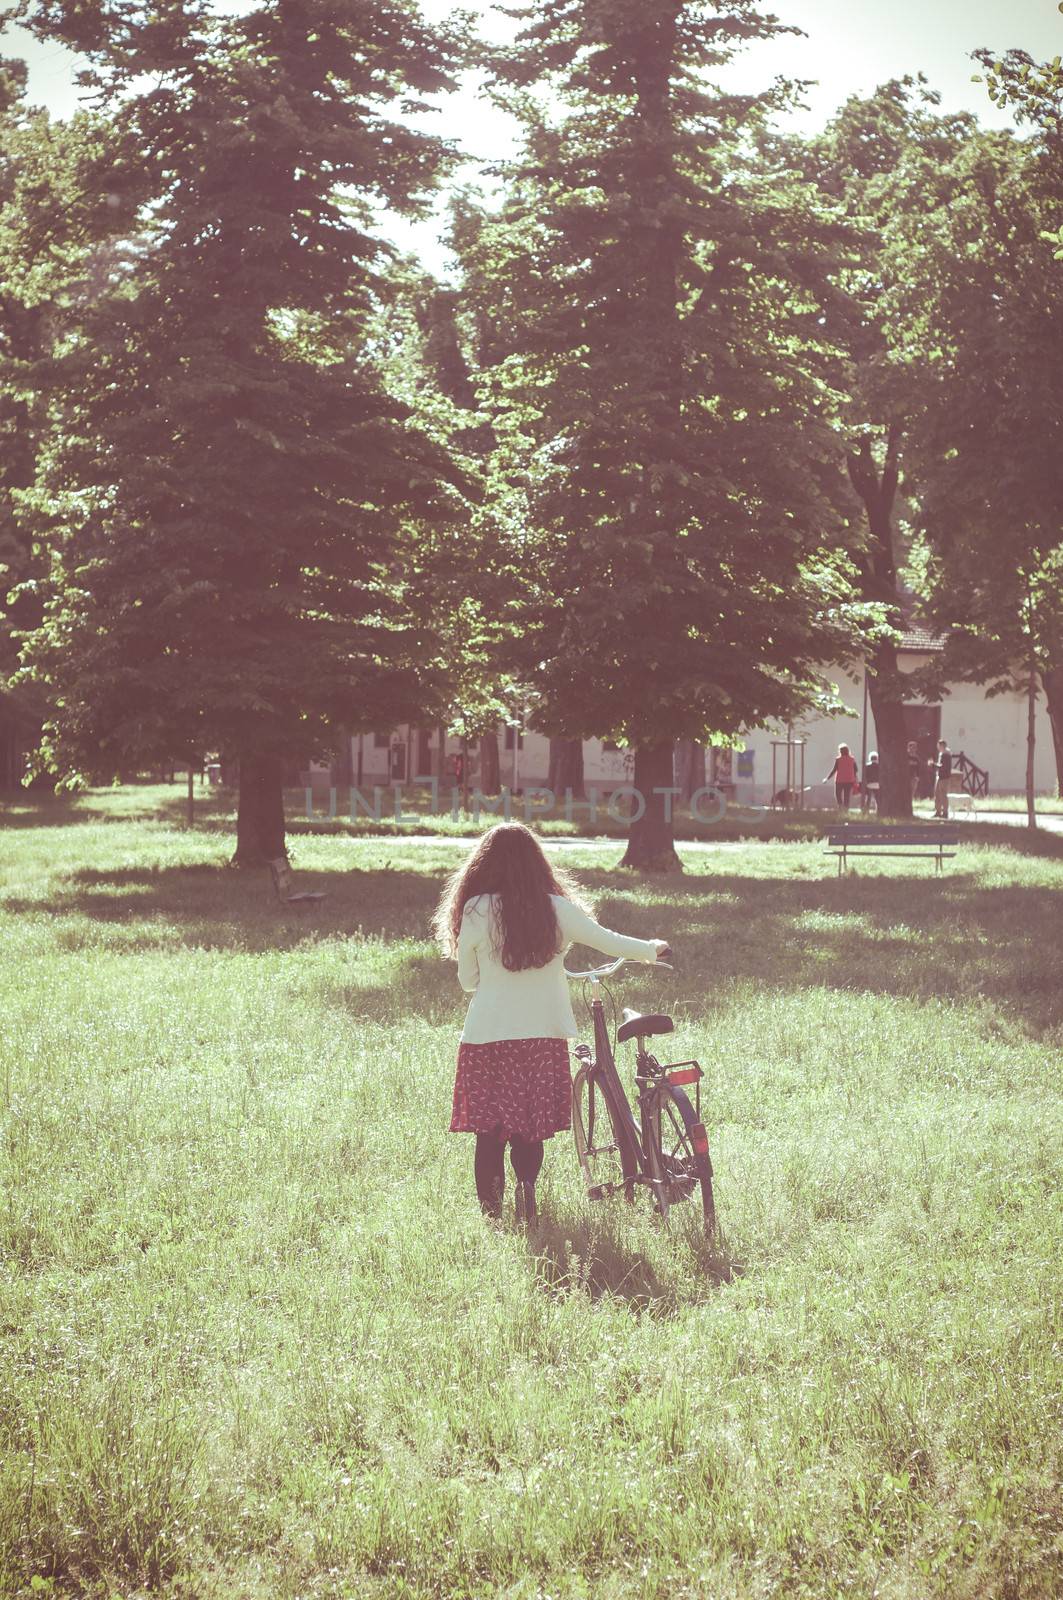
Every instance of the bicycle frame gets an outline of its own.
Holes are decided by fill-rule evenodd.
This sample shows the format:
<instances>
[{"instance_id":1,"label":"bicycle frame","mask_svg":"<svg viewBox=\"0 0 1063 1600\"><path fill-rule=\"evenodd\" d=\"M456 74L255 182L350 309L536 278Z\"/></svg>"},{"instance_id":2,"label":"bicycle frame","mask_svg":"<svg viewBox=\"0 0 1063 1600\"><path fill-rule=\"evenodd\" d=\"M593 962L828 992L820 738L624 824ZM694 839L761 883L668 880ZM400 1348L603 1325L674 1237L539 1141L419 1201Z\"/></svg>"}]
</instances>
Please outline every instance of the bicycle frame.
<instances>
[{"instance_id":1,"label":"bicycle frame","mask_svg":"<svg viewBox=\"0 0 1063 1600\"><path fill-rule=\"evenodd\" d=\"M700 1121L700 1067L693 1060L663 1066L644 1047L644 1039L638 1039L635 1077L638 1096L639 1125L635 1120L617 1066L599 988L601 979L616 972L623 963L623 957L611 964L585 972L568 974L571 978L588 980L592 986L591 1010L594 1050L578 1044L575 1051L589 1089L599 1089L606 1103L615 1144L598 1148L594 1141L594 1098L590 1094L585 1139L585 1151L604 1155L613 1149L619 1156L623 1177L620 1183L592 1184L584 1162L589 1198L598 1198L622 1188L628 1201L633 1199L635 1184L642 1183L652 1190L659 1212L666 1216L672 1199L687 1197L675 1194L675 1175L664 1158L661 1133L661 1105L664 1091L690 1082L696 1085L695 1125L689 1130L698 1161L704 1160L706 1178L711 1182L711 1163L704 1129Z\"/></svg>"},{"instance_id":2,"label":"bicycle frame","mask_svg":"<svg viewBox=\"0 0 1063 1600\"><path fill-rule=\"evenodd\" d=\"M634 1176L625 1179L625 1188L628 1198L632 1197L633 1185L646 1161L644 1140L632 1116L629 1102L618 1072L601 997L596 991L592 997L591 1004L594 1050L592 1077L602 1084L608 1103L614 1102L619 1116L619 1126L614 1123L613 1131L620 1149L622 1167L626 1175L630 1166L634 1171ZM593 1139L593 1122L589 1133ZM595 992L599 981L594 978Z\"/></svg>"}]
</instances>

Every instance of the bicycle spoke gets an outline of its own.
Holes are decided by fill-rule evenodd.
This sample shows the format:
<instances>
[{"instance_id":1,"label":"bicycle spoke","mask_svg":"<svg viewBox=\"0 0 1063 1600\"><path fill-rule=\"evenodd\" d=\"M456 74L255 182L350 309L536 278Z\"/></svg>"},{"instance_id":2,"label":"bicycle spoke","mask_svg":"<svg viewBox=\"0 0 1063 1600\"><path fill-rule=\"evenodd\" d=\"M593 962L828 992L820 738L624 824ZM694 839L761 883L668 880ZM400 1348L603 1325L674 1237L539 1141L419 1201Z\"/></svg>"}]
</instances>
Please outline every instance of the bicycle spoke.
<instances>
[{"instance_id":1,"label":"bicycle spoke","mask_svg":"<svg viewBox=\"0 0 1063 1600\"><path fill-rule=\"evenodd\" d=\"M586 1063L577 1074L573 1088L573 1133L583 1178L589 1197L596 1199L621 1191L629 1191L637 1176L637 1166L632 1166L627 1144L623 1137L622 1111L613 1107L608 1092L599 1081L592 1065ZM607 1142L596 1143L596 1130L600 1126L597 1136Z\"/></svg>"}]
</instances>

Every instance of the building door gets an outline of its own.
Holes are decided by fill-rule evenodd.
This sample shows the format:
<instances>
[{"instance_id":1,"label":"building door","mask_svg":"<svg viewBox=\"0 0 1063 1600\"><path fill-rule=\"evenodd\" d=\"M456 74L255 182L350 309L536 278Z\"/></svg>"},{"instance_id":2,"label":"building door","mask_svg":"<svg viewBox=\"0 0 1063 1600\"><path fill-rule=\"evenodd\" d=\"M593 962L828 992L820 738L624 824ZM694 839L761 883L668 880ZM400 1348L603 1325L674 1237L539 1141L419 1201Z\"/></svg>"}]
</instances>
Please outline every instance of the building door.
<instances>
[{"instance_id":1,"label":"building door","mask_svg":"<svg viewBox=\"0 0 1063 1600\"><path fill-rule=\"evenodd\" d=\"M905 728L907 740L916 742L920 765L920 777L917 794L919 798L927 798L933 794L933 781L932 768L936 757L941 725L941 705L904 705Z\"/></svg>"}]
</instances>

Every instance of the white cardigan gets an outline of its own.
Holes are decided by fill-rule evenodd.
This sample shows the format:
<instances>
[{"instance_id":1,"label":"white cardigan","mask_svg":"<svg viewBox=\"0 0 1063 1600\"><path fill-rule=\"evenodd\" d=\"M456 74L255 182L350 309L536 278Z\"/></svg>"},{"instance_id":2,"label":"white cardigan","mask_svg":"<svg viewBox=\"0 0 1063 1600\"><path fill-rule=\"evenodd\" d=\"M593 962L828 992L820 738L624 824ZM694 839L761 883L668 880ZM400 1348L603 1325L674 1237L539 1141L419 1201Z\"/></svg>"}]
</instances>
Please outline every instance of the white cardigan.
<instances>
[{"instance_id":1,"label":"white cardigan","mask_svg":"<svg viewBox=\"0 0 1063 1600\"><path fill-rule=\"evenodd\" d=\"M657 961L656 942L617 934L603 927L567 898L551 895L561 935L561 946L556 956L542 967L511 971L504 967L491 938L492 911L497 895L481 895L465 905L458 943L458 977L463 989L472 996L461 1037L462 1042L477 1044L516 1039L575 1037L577 1030L562 959L572 943L585 944L610 956L624 956L651 964Z\"/></svg>"}]
</instances>

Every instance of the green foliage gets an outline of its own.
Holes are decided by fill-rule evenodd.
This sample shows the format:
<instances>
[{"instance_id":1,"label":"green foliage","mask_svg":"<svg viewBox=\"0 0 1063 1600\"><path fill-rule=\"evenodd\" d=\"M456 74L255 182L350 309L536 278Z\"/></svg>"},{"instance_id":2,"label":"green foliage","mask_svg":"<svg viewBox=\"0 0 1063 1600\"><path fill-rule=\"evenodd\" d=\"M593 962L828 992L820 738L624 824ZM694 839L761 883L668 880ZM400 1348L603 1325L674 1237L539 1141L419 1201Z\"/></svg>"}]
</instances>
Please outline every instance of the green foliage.
<instances>
[{"instance_id":1,"label":"green foliage","mask_svg":"<svg viewBox=\"0 0 1063 1600\"><path fill-rule=\"evenodd\" d=\"M986 50L975 51L975 56L985 67L985 75L974 75L972 81L985 83L989 100L1001 108L1010 107L1019 120L1035 125L1058 136L1063 135L1063 58L1058 54L1048 62L1037 64L1027 52L1013 48L999 57ZM1057 8L1063 13L1063 4Z\"/></svg>"},{"instance_id":2,"label":"green foliage","mask_svg":"<svg viewBox=\"0 0 1063 1600\"><path fill-rule=\"evenodd\" d=\"M46 114L27 105L25 94L26 69L23 62L0 60L0 735L9 750L19 750L33 740L36 697L25 688L13 688L21 636L41 620L41 581L47 569L46 556L21 511L34 483L45 418L39 391L38 372L53 350L64 301L85 293L88 263L85 246L92 233L79 200L78 170L89 152L97 152L103 141L97 121L83 113L66 124L52 124ZM0 747L0 784L13 775L15 766Z\"/></svg>"},{"instance_id":3,"label":"green foliage","mask_svg":"<svg viewBox=\"0 0 1063 1600\"><path fill-rule=\"evenodd\" d=\"M334 0L262 6L237 18L198 8L165 11L45 3L34 14L36 31L89 53L114 142L111 159L81 174L86 198L107 209L131 248L112 264L89 304L76 307L49 379L53 426L41 462L35 512L53 547L45 617L28 650L29 668L53 704L43 755L59 771L111 772L124 764L210 748L304 755L329 740L329 722L378 726L433 706L443 686L441 652L434 635L430 544L464 512L468 480L438 421L388 385L377 334L389 287L389 253L374 234L373 207L417 213L450 159L443 141L397 120L395 109L448 86L460 53L457 37L428 29L411 8L382 0L353 14Z\"/></svg>"},{"instance_id":4,"label":"green foliage","mask_svg":"<svg viewBox=\"0 0 1063 1600\"><path fill-rule=\"evenodd\" d=\"M434 628L447 692L439 707L439 718L453 735L470 738L495 732L499 723L514 720L521 692L511 667L515 602L521 588L509 542L502 534L499 497L491 492L489 462L495 436L490 416L480 407L466 346L469 334L458 293L412 267L401 282L388 319L389 370L394 388L435 431L440 443L460 452L466 471L477 487L477 501L463 522L420 531L419 563L430 573Z\"/></svg>"},{"instance_id":5,"label":"green foliage","mask_svg":"<svg viewBox=\"0 0 1063 1600\"><path fill-rule=\"evenodd\" d=\"M636 744L735 732L745 724L794 713L816 701L816 661L843 652L858 627L832 494L842 464L830 425L831 372L817 320L816 288L830 265L837 230L810 186L765 163L757 139L776 94L729 97L705 81L739 43L772 37L777 25L747 4L596 4L568 1L514 12L524 24L513 49L494 58L494 93L524 124L523 155L504 171L504 199L494 213L463 204L454 229L472 317L490 331L481 372L498 442L494 470L502 521L526 582L518 660L539 701L541 726L567 736L594 734Z\"/></svg>"},{"instance_id":6,"label":"green foliage","mask_svg":"<svg viewBox=\"0 0 1063 1600\"><path fill-rule=\"evenodd\" d=\"M1031 666L1042 672L1063 665L1063 453L1060 448L1060 417L1063 413L1063 338L1057 313L1062 275L1049 236L1063 221L1063 186L1052 149L1005 133L982 133L966 142L947 169L950 198L909 229L907 285L902 309L922 376L917 437L923 583L932 615L951 630L946 666L1002 690L1023 681Z\"/></svg>"},{"instance_id":7,"label":"green foliage","mask_svg":"<svg viewBox=\"0 0 1063 1600\"><path fill-rule=\"evenodd\" d=\"M834 207L846 243L823 300L823 320L837 353L839 401L834 419L845 449L849 492L841 504L846 526L846 548L856 570L862 600L880 609L883 625L864 639L867 679L882 770L881 805L888 815L903 817L912 814L904 703L935 690L930 671L904 671L897 649L913 610L907 563L911 496L919 491L910 471L912 419L920 404L919 377L906 321L898 316L897 293L908 281L906 231L943 199L942 169L972 132L972 118L939 114L937 97L920 77L884 83L870 97L851 97L816 138L789 141L792 161Z\"/></svg>"}]
</instances>

